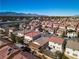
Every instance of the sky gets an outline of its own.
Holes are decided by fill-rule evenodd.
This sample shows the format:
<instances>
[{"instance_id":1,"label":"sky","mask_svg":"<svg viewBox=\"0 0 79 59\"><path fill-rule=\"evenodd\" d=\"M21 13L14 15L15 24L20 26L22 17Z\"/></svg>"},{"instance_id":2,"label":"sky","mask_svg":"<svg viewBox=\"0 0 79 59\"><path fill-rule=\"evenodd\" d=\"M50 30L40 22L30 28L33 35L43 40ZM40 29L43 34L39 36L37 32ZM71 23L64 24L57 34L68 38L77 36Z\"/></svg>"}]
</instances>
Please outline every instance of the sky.
<instances>
[{"instance_id":1,"label":"sky","mask_svg":"<svg viewBox=\"0 0 79 59\"><path fill-rule=\"evenodd\" d=\"M68 16L79 15L79 0L0 0L0 12L17 12L22 13L20 12L25 13L31 13L43 15L56 16Z\"/></svg>"}]
</instances>

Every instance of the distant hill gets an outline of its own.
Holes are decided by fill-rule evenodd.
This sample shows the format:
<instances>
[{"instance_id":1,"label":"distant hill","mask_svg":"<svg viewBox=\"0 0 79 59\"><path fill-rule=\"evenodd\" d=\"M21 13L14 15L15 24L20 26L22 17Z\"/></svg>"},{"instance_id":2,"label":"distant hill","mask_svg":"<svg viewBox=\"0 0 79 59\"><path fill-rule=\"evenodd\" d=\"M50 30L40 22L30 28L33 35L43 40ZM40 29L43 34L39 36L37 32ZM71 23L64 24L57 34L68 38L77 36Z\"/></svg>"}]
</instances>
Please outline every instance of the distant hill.
<instances>
[{"instance_id":1,"label":"distant hill","mask_svg":"<svg viewBox=\"0 0 79 59\"><path fill-rule=\"evenodd\" d=\"M29 14L22 13L10 12L0 12L0 16L45 16L43 15L34 14L28 13Z\"/></svg>"},{"instance_id":2,"label":"distant hill","mask_svg":"<svg viewBox=\"0 0 79 59\"><path fill-rule=\"evenodd\" d=\"M75 16L79 16L79 15L75 15Z\"/></svg>"}]
</instances>

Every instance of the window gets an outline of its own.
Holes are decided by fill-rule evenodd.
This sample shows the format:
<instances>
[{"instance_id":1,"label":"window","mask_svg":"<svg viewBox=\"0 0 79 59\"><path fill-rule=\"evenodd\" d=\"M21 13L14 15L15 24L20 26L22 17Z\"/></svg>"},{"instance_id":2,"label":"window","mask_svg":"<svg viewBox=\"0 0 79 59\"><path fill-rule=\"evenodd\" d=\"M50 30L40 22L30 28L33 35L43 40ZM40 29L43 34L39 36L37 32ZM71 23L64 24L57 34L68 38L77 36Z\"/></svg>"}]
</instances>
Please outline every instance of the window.
<instances>
[{"instance_id":1,"label":"window","mask_svg":"<svg viewBox=\"0 0 79 59\"><path fill-rule=\"evenodd\" d=\"M75 49L72 50L75 51Z\"/></svg>"},{"instance_id":2,"label":"window","mask_svg":"<svg viewBox=\"0 0 79 59\"><path fill-rule=\"evenodd\" d=\"M73 56L77 56L78 55L73 53Z\"/></svg>"},{"instance_id":3,"label":"window","mask_svg":"<svg viewBox=\"0 0 79 59\"><path fill-rule=\"evenodd\" d=\"M60 49L60 47L57 47L57 49Z\"/></svg>"},{"instance_id":4,"label":"window","mask_svg":"<svg viewBox=\"0 0 79 59\"><path fill-rule=\"evenodd\" d=\"M59 42L58 45L61 45Z\"/></svg>"},{"instance_id":5,"label":"window","mask_svg":"<svg viewBox=\"0 0 79 59\"><path fill-rule=\"evenodd\" d=\"M55 46L52 47L55 48Z\"/></svg>"},{"instance_id":6,"label":"window","mask_svg":"<svg viewBox=\"0 0 79 59\"><path fill-rule=\"evenodd\" d=\"M69 54L68 50L67 53L68 54Z\"/></svg>"},{"instance_id":7,"label":"window","mask_svg":"<svg viewBox=\"0 0 79 59\"><path fill-rule=\"evenodd\" d=\"M52 46L51 44L50 46Z\"/></svg>"}]
</instances>

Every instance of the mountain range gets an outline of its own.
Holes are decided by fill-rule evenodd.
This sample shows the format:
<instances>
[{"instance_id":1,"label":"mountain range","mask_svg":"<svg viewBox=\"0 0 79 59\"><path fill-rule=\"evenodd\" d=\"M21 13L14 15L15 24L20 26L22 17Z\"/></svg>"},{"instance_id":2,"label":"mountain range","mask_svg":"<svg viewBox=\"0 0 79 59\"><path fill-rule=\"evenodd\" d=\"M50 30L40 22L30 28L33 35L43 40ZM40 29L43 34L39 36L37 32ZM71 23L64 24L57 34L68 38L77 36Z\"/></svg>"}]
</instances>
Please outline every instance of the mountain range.
<instances>
[{"instance_id":1,"label":"mountain range","mask_svg":"<svg viewBox=\"0 0 79 59\"><path fill-rule=\"evenodd\" d=\"M48 16L46 15L41 15L28 13L26 14L27 13L23 13L11 12L0 12L0 16ZM72 15L75 16L79 16L79 15Z\"/></svg>"},{"instance_id":2,"label":"mountain range","mask_svg":"<svg viewBox=\"0 0 79 59\"><path fill-rule=\"evenodd\" d=\"M27 14L23 13L11 12L0 12L0 16L45 16L43 15L33 14L29 13Z\"/></svg>"}]
</instances>

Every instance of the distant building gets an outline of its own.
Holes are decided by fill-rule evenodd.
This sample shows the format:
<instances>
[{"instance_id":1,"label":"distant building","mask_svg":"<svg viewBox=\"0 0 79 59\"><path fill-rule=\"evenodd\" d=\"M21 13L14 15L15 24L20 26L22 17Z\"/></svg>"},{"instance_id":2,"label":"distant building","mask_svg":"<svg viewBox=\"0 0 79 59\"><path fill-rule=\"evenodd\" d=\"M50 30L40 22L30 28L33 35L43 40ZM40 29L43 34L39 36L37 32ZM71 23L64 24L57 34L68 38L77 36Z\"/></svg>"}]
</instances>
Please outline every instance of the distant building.
<instances>
[{"instance_id":1,"label":"distant building","mask_svg":"<svg viewBox=\"0 0 79 59\"><path fill-rule=\"evenodd\" d=\"M48 22L47 27L52 28L53 28L53 22L49 21L49 24Z\"/></svg>"},{"instance_id":2,"label":"distant building","mask_svg":"<svg viewBox=\"0 0 79 59\"><path fill-rule=\"evenodd\" d=\"M0 28L0 34L3 30L3 32L7 31L3 28Z\"/></svg>"},{"instance_id":3,"label":"distant building","mask_svg":"<svg viewBox=\"0 0 79 59\"><path fill-rule=\"evenodd\" d=\"M64 36L66 34L66 30L60 29L58 29L56 33L58 36Z\"/></svg>"},{"instance_id":4,"label":"distant building","mask_svg":"<svg viewBox=\"0 0 79 59\"><path fill-rule=\"evenodd\" d=\"M78 37L78 36L77 32L67 32L67 35L66 36L71 38L75 37L73 38L77 37Z\"/></svg>"},{"instance_id":5,"label":"distant building","mask_svg":"<svg viewBox=\"0 0 79 59\"><path fill-rule=\"evenodd\" d=\"M58 28L59 26L59 24L57 23L53 23L53 28Z\"/></svg>"},{"instance_id":6,"label":"distant building","mask_svg":"<svg viewBox=\"0 0 79 59\"><path fill-rule=\"evenodd\" d=\"M62 25L60 22L59 28L65 30L66 30L67 26L67 25L62 23Z\"/></svg>"},{"instance_id":7,"label":"distant building","mask_svg":"<svg viewBox=\"0 0 79 59\"><path fill-rule=\"evenodd\" d=\"M67 25L67 30L76 30L76 26L70 25L68 27Z\"/></svg>"},{"instance_id":8,"label":"distant building","mask_svg":"<svg viewBox=\"0 0 79 59\"><path fill-rule=\"evenodd\" d=\"M12 32L16 31L16 28L14 27L10 27L9 29L9 33Z\"/></svg>"},{"instance_id":9,"label":"distant building","mask_svg":"<svg viewBox=\"0 0 79 59\"><path fill-rule=\"evenodd\" d=\"M54 34L54 30L53 29L49 29L48 31L50 34Z\"/></svg>"}]
</instances>

